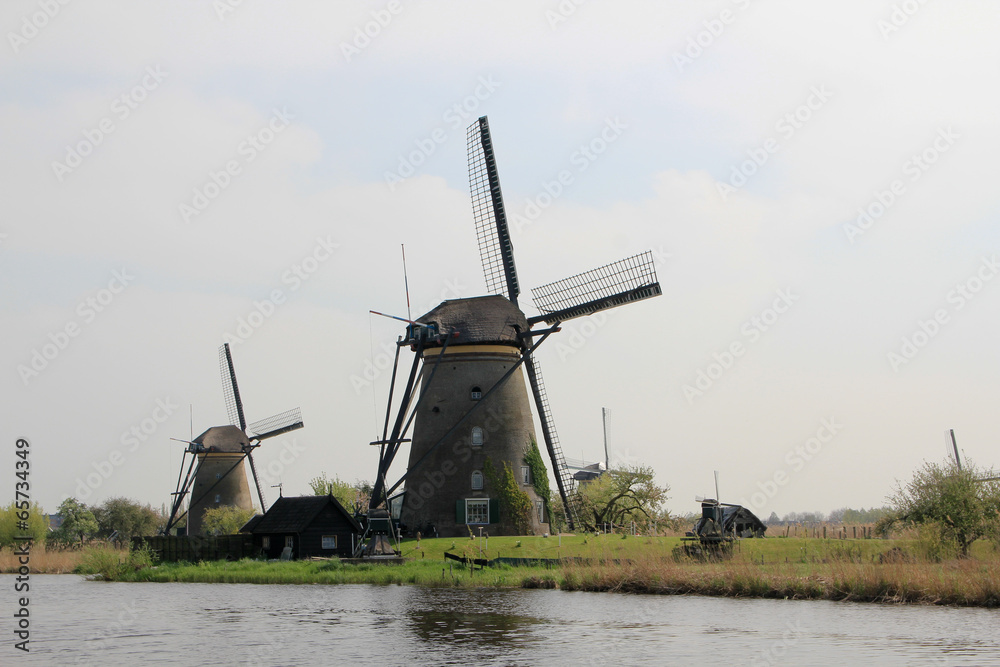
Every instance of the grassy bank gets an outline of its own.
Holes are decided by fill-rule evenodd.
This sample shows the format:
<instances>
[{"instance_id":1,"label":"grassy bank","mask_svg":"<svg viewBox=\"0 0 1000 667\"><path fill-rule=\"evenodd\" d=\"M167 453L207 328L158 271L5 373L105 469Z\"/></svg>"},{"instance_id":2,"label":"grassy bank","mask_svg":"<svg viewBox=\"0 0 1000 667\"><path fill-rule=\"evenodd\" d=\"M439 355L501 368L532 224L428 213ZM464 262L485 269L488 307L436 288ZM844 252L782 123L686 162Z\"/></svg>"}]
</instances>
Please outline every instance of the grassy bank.
<instances>
[{"instance_id":1,"label":"grassy bank","mask_svg":"<svg viewBox=\"0 0 1000 667\"><path fill-rule=\"evenodd\" d=\"M816 599L1000 607L1000 556L988 542L974 544L973 558L935 562L922 557L919 543L914 540L828 540L808 538L778 538L742 541L730 561L704 563L671 557L680 538L603 535L550 537L498 537L482 540L483 558L583 559L550 567L497 567L471 571L443 558L444 552L480 558L480 539L441 539L404 541L401 552L409 561L401 565L354 564L331 561L270 562L254 561L152 564L147 555L102 547L73 552L32 553L31 572L72 572L120 581L282 584L402 584L453 587L559 588L569 590L801 599ZM0 567L6 572L16 571L16 559L7 551L0 554ZM905 558L885 563L880 557L891 550Z\"/></svg>"}]
</instances>

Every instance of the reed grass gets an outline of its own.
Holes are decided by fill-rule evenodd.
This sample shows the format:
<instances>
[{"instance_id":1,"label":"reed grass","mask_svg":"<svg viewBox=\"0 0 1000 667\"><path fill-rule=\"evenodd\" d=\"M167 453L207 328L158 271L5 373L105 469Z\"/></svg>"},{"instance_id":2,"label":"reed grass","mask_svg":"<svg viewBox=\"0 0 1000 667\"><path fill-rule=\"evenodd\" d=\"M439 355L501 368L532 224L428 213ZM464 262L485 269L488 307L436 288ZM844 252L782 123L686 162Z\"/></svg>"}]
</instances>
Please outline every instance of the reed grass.
<instances>
[{"instance_id":1,"label":"reed grass","mask_svg":"<svg viewBox=\"0 0 1000 667\"><path fill-rule=\"evenodd\" d=\"M30 572L34 574L66 574L74 572L79 565L83 557L83 552L78 549L47 548L42 546L31 549L28 557ZM7 574L17 573L21 564L19 558L11 548L0 549L0 573Z\"/></svg>"}]
</instances>

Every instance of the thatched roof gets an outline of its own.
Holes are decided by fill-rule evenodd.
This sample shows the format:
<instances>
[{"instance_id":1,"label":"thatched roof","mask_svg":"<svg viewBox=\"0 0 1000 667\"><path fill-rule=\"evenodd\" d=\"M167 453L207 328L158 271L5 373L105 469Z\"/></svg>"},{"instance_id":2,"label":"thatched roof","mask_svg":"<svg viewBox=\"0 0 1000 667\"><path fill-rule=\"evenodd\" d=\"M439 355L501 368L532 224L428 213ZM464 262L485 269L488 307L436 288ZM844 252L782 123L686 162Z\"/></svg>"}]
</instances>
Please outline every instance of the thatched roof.
<instances>
[{"instance_id":1,"label":"thatched roof","mask_svg":"<svg viewBox=\"0 0 1000 667\"><path fill-rule=\"evenodd\" d=\"M219 426L210 428L195 438L192 442L203 446L205 450L212 452L233 453L242 453L249 444L248 436L237 426Z\"/></svg>"},{"instance_id":2,"label":"thatched roof","mask_svg":"<svg viewBox=\"0 0 1000 667\"><path fill-rule=\"evenodd\" d=\"M444 301L439 306L417 319L424 324L436 323L440 334L447 335L457 332L450 340L449 345L486 344L521 346L516 332L529 330L526 317L516 306L503 296L493 295L486 296Z\"/></svg>"}]
</instances>

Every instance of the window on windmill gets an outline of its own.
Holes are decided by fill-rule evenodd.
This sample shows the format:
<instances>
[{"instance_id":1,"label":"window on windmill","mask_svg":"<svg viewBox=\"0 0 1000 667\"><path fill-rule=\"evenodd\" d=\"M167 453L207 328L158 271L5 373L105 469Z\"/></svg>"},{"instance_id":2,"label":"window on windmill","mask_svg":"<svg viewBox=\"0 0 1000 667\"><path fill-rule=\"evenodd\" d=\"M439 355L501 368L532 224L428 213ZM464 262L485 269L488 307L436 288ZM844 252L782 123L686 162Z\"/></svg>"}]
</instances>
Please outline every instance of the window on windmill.
<instances>
[{"instance_id":1,"label":"window on windmill","mask_svg":"<svg viewBox=\"0 0 1000 667\"><path fill-rule=\"evenodd\" d=\"M220 503L221 501L221 494L216 494L215 497L215 503Z\"/></svg>"},{"instance_id":2,"label":"window on windmill","mask_svg":"<svg viewBox=\"0 0 1000 667\"><path fill-rule=\"evenodd\" d=\"M537 519L539 523L545 523L544 514L544 500L540 500L536 502L536 511Z\"/></svg>"},{"instance_id":3,"label":"window on windmill","mask_svg":"<svg viewBox=\"0 0 1000 667\"><path fill-rule=\"evenodd\" d=\"M480 400L482 397L482 391L479 386L475 386L471 389L470 396L471 400Z\"/></svg>"},{"instance_id":4,"label":"window on windmill","mask_svg":"<svg viewBox=\"0 0 1000 667\"><path fill-rule=\"evenodd\" d=\"M222 474L220 473L216 473L215 476L216 479L219 480L222 478Z\"/></svg>"},{"instance_id":5,"label":"window on windmill","mask_svg":"<svg viewBox=\"0 0 1000 667\"><path fill-rule=\"evenodd\" d=\"M337 535L322 535L322 549L327 550L333 550L337 548Z\"/></svg>"},{"instance_id":6,"label":"window on windmill","mask_svg":"<svg viewBox=\"0 0 1000 667\"><path fill-rule=\"evenodd\" d=\"M473 490L479 490L483 489L483 480L484 480L482 472L478 471L473 471L471 481L471 486Z\"/></svg>"},{"instance_id":7,"label":"window on windmill","mask_svg":"<svg viewBox=\"0 0 1000 667\"><path fill-rule=\"evenodd\" d=\"M522 483L525 485L531 485L531 471L530 467L526 466L521 466Z\"/></svg>"},{"instance_id":8,"label":"window on windmill","mask_svg":"<svg viewBox=\"0 0 1000 667\"><path fill-rule=\"evenodd\" d=\"M489 524L489 501L486 499L466 499L466 522L469 524Z\"/></svg>"},{"instance_id":9,"label":"window on windmill","mask_svg":"<svg viewBox=\"0 0 1000 667\"><path fill-rule=\"evenodd\" d=\"M483 433L483 429L477 426L472 429L472 446L482 446L484 441Z\"/></svg>"}]
</instances>

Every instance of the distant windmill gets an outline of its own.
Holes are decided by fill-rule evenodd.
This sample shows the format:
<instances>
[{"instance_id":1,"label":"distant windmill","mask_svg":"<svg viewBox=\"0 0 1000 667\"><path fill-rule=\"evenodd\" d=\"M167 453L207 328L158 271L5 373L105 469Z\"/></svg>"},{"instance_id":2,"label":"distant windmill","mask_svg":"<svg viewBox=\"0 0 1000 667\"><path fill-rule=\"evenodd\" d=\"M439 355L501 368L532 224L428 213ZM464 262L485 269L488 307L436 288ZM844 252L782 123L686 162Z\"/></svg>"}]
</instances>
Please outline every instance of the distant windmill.
<instances>
[{"instance_id":1,"label":"distant windmill","mask_svg":"<svg viewBox=\"0 0 1000 667\"><path fill-rule=\"evenodd\" d=\"M405 481L400 520L412 530L433 530L444 537L468 534L469 526L502 523L482 477L489 464L502 471L504 465L512 466L519 487L534 503L530 530L548 530L544 509L547 498L537 498L523 457L526 445L536 439L531 410L532 398L569 526L572 530L576 520L572 496L574 483L557 436L535 349L565 321L662 294L650 251L532 290L532 298L541 315L527 318L518 305L520 290L489 126L485 115L468 128L468 160L474 222L489 296L448 300L409 324L406 337L398 344L409 346L415 355L391 431L388 410L381 440L371 444L380 446L379 466L369 507L376 509ZM385 478L412 422L413 434L406 474L391 487ZM419 391L414 388L422 361Z\"/></svg>"},{"instance_id":2,"label":"distant windmill","mask_svg":"<svg viewBox=\"0 0 1000 667\"><path fill-rule=\"evenodd\" d=\"M265 440L303 427L300 409L296 408L247 425L228 342L220 348L219 354L224 396L231 425L212 427L190 441L182 459L170 515L164 530L167 534L186 515L188 536L201 534L203 514L206 509L229 506L253 510L252 498L247 478L242 467L244 459L248 461L262 511L267 510L252 453ZM179 513L189 494L190 500L187 513ZM188 453L191 457L184 473Z\"/></svg>"}]
</instances>

